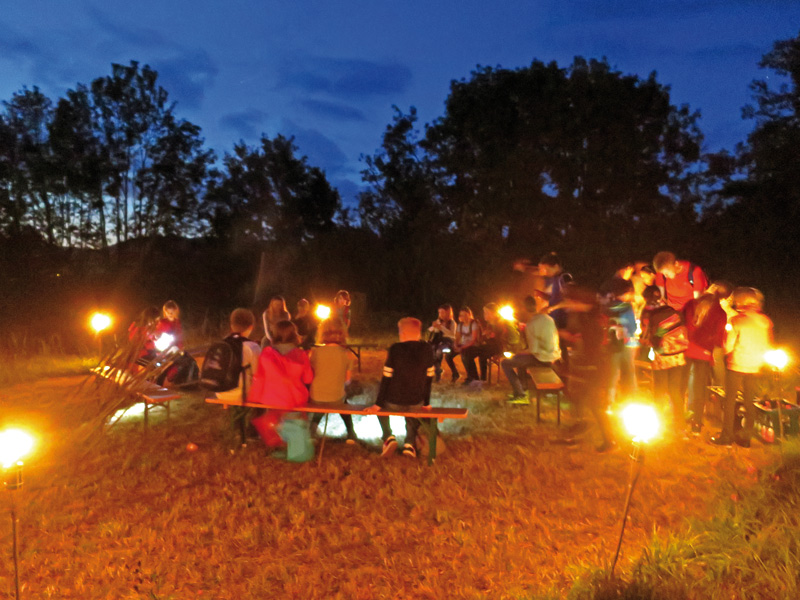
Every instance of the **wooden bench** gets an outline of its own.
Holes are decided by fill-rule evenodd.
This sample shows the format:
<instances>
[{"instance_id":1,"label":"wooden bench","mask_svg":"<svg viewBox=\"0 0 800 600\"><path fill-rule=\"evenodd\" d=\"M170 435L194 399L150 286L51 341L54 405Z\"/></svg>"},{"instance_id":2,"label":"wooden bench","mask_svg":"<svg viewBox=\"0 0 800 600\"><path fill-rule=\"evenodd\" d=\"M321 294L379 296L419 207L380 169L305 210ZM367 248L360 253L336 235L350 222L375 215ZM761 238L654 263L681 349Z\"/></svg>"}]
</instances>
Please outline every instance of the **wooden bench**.
<instances>
[{"instance_id":1,"label":"wooden bench","mask_svg":"<svg viewBox=\"0 0 800 600\"><path fill-rule=\"evenodd\" d=\"M136 383L131 389L123 391L131 394L136 402L142 402L144 406L144 428L148 428L149 420L149 412L153 406L166 409L168 421L170 417L170 401L181 398L181 394L145 380ZM124 385L133 379L132 375L124 370L107 367L98 367L91 370L95 375L112 384L117 385L122 391Z\"/></svg>"},{"instance_id":2,"label":"wooden bench","mask_svg":"<svg viewBox=\"0 0 800 600\"><path fill-rule=\"evenodd\" d=\"M410 411L387 411L382 409L377 412L366 412L367 406L335 403L310 403L304 406L292 408L286 412L333 414L345 414L367 416L371 415L382 416L397 416L422 419L429 421L429 447L428 464L432 465L436 457L436 447L438 431L435 423L442 422L446 419L465 419L468 415L468 409L458 408L433 407L429 409ZM226 409L230 406L263 409L288 410L283 407L274 407L257 403L225 400L213 396L206 398L206 403L223 405ZM244 429L243 424L239 430L244 444Z\"/></svg>"},{"instance_id":3,"label":"wooden bench","mask_svg":"<svg viewBox=\"0 0 800 600\"><path fill-rule=\"evenodd\" d=\"M530 375L536 392L536 413L537 423L541 422L540 415L540 402L542 394L555 393L557 398L557 425L560 427L561 400L565 386L560 377L554 372L552 368L542 367L532 367L527 370Z\"/></svg>"}]
</instances>

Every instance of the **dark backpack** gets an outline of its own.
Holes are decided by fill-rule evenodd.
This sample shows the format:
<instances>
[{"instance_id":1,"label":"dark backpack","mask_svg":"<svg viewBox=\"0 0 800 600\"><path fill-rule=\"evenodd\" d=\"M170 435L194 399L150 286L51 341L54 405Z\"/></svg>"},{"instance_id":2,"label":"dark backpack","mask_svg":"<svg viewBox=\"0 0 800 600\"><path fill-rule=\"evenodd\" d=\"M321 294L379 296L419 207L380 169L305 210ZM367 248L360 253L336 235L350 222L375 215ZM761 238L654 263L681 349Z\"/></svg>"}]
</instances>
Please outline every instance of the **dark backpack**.
<instances>
[{"instance_id":1,"label":"dark backpack","mask_svg":"<svg viewBox=\"0 0 800 600\"><path fill-rule=\"evenodd\" d=\"M661 307L652 314L651 319L652 334L651 341L654 352L662 356L673 356L684 352L689 348L688 332L680 313L668 307Z\"/></svg>"},{"instance_id":2,"label":"dark backpack","mask_svg":"<svg viewBox=\"0 0 800 600\"><path fill-rule=\"evenodd\" d=\"M243 369L242 363L243 359L243 343L246 339L235 334L213 344L206 352L200 375L199 384L206 389L215 392L229 391L238 387L241 373Z\"/></svg>"}]
</instances>

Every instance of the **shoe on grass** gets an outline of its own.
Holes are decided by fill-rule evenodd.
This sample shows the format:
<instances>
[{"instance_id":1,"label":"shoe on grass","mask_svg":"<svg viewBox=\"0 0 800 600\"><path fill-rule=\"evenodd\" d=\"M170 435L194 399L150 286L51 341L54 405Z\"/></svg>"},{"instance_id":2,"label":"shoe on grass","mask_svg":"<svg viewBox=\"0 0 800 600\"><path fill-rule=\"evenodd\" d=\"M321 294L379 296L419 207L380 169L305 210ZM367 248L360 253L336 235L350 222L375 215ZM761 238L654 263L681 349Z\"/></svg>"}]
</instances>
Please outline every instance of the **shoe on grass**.
<instances>
[{"instance_id":1,"label":"shoe on grass","mask_svg":"<svg viewBox=\"0 0 800 600\"><path fill-rule=\"evenodd\" d=\"M456 373L453 373L451 379L451 383L455 383L460 379L460 375L457 371Z\"/></svg>"},{"instance_id":2,"label":"shoe on grass","mask_svg":"<svg viewBox=\"0 0 800 600\"><path fill-rule=\"evenodd\" d=\"M508 397L507 403L517 405L530 405L530 400L526 394L520 395L513 394Z\"/></svg>"},{"instance_id":3,"label":"shoe on grass","mask_svg":"<svg viewBox=\"0 0 800 600\"><path fill-rule=\"evenodd\" d=\"M397 442L395 436L391 435L383 443L381 457L386 457L396 452L397 446Z\"/></svg>"},{"instance_id":4,"label":"shoe on grass","mask_svg":"<svg viewBox=\"0 0 800 600\"><path fill-rule=\"evenodd\" d=\"M413 445L409 443L405 443L403 447L402 454L405 456L412 458L416 458L417 453Z\"/></svg>"},{"instance_id":5,"label":"shoe on grass","mask_svg":"<svg viewBox=\"0 0 800 600\"><path fill-rule=\"evenodd\" d=\"M733 444L732 440L731 440L720 433L711 437L709 441L713 445L730 448Z\"/></svg>"}]
</instances>

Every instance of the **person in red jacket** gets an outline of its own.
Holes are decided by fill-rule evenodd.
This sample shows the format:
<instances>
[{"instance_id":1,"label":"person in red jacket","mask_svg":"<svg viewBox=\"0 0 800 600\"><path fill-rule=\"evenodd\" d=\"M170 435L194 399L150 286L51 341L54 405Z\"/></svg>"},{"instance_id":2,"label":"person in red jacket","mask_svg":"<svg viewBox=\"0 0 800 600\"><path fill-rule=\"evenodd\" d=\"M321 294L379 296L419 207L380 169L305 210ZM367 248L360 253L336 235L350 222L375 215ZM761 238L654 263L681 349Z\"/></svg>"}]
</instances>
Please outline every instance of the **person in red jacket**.
<instances>
[{"instance_id":1,"label":"person in red jacket","mask_svg":"<svg viewBox=\"0 0 800 600\"><path fill-rule=\"evenodd\" d=\"M251 422L268 448L282 447L283 441L276 429L286 414L296 407L307 405L309 398L308 387L313 379L313 373L307 353L298 347L300 342L295 325L291 321L285 320L275 324L272 345L262 350L257 368L248 397L249 402L267 405L271 407L266 413L254 418Z\"/></svg>"},{"instance_id":2,"label":"person in red jacket","mask_svg":"<svg viewBox=\"0 0 800 600\"><path fill-rule=\"evenodd\" d=\"M707 277L701 268L685 260L677 260L675 254L668 252L660 252L653 258L653 266L657 274L655 283L662 291L662 295L667 305L680 312L687 302L700 296L708 287Z\"/></svg>"},{"instance_id":3,"label":"person in red jacket","mask_svg":"<svg viewBox=\"0 0 800 600\"><path fill-rule=\"evenodd\" d=\"M720 302L732 294L732 284L718 280L710 286L708 292L688 302L684 308L684 321L687 329L689 345L685 355L690 371L689 404L692 411L692 435L700 435L702 428L704 407L707 396L707 387L710 383L714 360L713 355L714 349L723 347L725 339L725 330L727 322L727 315Z\"/></svg>"},{"instance_id":4,"label":"person in red jacket","mask_svg":"<svg viewBox=\"0 0 800 600\"><path fill-rule=\"evenodd\" d=\"M163 305L162 310L162 316L158 321L155 334L156 340L163 334L167 334L172 336L173 340L171 346L177 347L180 351L184 349L184 342L182 325L180 319L180 309L176 302L170 300Z\"/></svg>"}]
</instances>

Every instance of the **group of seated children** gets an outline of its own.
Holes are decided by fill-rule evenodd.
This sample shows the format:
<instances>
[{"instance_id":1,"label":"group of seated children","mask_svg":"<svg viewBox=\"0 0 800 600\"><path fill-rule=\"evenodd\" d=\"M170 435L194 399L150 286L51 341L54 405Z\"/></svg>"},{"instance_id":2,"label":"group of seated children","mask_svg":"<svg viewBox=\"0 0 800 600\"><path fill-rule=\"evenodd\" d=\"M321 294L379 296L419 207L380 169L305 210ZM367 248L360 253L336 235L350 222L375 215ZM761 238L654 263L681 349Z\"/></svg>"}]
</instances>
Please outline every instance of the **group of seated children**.
<instances>
[{"instance_id":1,"label":"group of seated children","mask_svg":"<svg viewBox=\"0 0 800 600\"><path fill-rule=\"evenodd\" d=\"M149 307L143 310L137 319L128 327L128 339L135 355L134 359L136 364L141 367L152 361L157 354L156 342L163 336L169 336L169 346L183 350L184 346L183 330L180 319L180 309L174 301L170 300L164 304L161 311L155 307Z\"/></svg>"},{"instance_id":2,"label":"group of seated children","mask_svg":"<svg viewBox=\"0 0 800 600\"><path fill-rule=\"evenodd\" d=\"M255 327L255 318L250 310L239 308L232 312L230 320L231 336L227 340L236 339L241 349L241 373L238 388L216 393L219 398L234 401L245 399L249 402L271 407L253 416L250 422L269 450L278 449L285 445L280 432L280 425L293 410L310 402L340 404L347 400L350 381L350 356L346 346L349 296L338 301L342 309L320 323L317 332L319 342L306 352L297 323L287 319L271 321L271 314L287 315L282 297L279 305L274 298L264 315L265 326L269 329L268 343L262 348L248 339ZM421 322L413 318L404 318L398 324L400 341L389 348L374 412L381 408L406 410L417 408L422 410L429 405L431 384L434 374L433 346L421 340ZM417 419L407 417L405 442L402 449L403 456L416 457L416 435L421 422ZM389 417L378 415L384 442L382 456L392 455L397 449L397 442L391 430ZM340 414L347 430L347 443L356 443L357 439L351 414ZM311 432L316 430L322 418L322 413L311 413ZM238 412L235 418L246 418L246 413Z\"/></svg>"}]
</instances>

